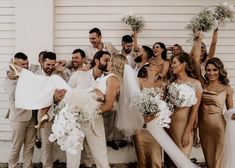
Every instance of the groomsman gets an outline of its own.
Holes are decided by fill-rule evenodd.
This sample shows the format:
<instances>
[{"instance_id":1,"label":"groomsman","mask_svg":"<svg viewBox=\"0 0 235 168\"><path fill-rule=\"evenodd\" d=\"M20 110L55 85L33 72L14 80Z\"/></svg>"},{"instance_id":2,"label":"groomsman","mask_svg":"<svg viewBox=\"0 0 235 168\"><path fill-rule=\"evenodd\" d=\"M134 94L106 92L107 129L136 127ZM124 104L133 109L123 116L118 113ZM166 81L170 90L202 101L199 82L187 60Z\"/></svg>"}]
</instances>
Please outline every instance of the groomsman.
<instances>
[{"instance_id":1,"label":"groomsman","mask_svg":"<svg viewBox=\"0 0 235 168\"><path fill-rule=\"evenodd\" d=\"M88 88L93 85L96 81L98 79L103 77L104 76L104 72L107 72L107 68L108 64L110 61L111 57L109 53L105 51L100 51L95 54L93 59L91 63L92 67L93 68L88 71L82 71L78 73L74 73L71 77L69 83L72 88L77 87L84 88L82 89ZM88 141L87 141L93 157L97 167L101 168L105 168L109 167L108 159L107 154L107 150L105 136L103 120L102 116L100 116L95 126L96 127L92 126L92 128L87 130L89 133L86 132L85 135ZM76 155L71 154L67 153L67 167L70 168L74 168L79 167L80 163L80 152ZM63 97L65 93L64 90L57 90L54 95L54 101L58 103Z\"/></svg>"},{"instance_id":2,"label":"groomsman","mask_svg":"<svg viewBox=\"0 0 235 168\"><path fill-rule=\"evenodd\" d=\"M53 142L49 141L49 137L52 132L51 129L53 122L53 107L52 105L47 114L51 117L50 118L49 121L44 124L43 128L40 129L40 132L42 144L42 148L41 159L43 166L43 168L53 168ZM43 54L42 63L42 68L35 72L35 74L45 75L46 76L50 76L55 72L56 58L56 54L52 52L46 52ZM40 109L38 113L38 117L39 119L41 118L40 113Z\"/></svg>"},{"instance_id":3,"label":"groomsman","mask_svg":"<svg viewBox=\"0 0 235 168\"><path fill-rule=\"evenodd\" d=\"M85 50L86 56L88 61L91 61L96 53L96 52L101 51L106 51L110 53L112 55L118 52L118 50L113 46L111 42L102 42L102 36L101 32L99 28L94 28L89 31L89 40L91 45L86 48Z\"/></svg>"},{"instance_id":4,"label":"groomsman","mask_svg":"<svg viewBox=\"0 0 235 168\"><path fill-rule=\"evenodd\" d=\"M11 142L11 146L9 154L9 160L8 167L11 168L15 168L17 165L19 158L21 148L23 147L23 167L26 168L32 168L32 162L34 147L36 136L36 129L34 128L35 122L35 120L32 115L32 111L30 110L19 109L15 108L15 91L18 79L12 79L6 78L5 81L5 88L8 96L10 109L9 119L12 130ZM20 52L19 52L15 54L14 59L14 64L15 64L23 68L28 69L28 58L24 53Z\"/></svg>"}]
</instances>

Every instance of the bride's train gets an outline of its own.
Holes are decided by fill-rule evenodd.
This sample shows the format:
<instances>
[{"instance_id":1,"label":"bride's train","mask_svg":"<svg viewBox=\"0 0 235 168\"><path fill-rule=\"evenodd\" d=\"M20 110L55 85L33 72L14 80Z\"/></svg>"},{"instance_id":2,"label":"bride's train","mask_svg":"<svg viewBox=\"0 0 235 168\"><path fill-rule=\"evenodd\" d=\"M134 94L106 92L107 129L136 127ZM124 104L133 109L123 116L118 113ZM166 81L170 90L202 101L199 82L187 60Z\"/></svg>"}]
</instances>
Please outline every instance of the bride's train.
<instances>
[{"instance_id":1,"label":"bride's train","mask_svg":"<svg viewBox=\"0 0 235 168\"><path fill-rule=\"evenodd\" d=\"M158 122L157 124L156 120L157 119L153 120L147 124L147 129L161 146L165 152L166 152L177 167L182 168L198 168L198 166L194 164L190 161L176 145L163 128L159 127Z\"/></svg>"},{"instance_id":2,"label":"bride's train","mask_svg":"<svg viewBox=\"0 0 235 168\"><path fill-rule=\"evenodd\" d=\"M234 168L235 166L235 158L234 160L235 152L235 146L234 142L235 138L235 120L232 120L231 117L235 112L235 108L234 108L225 112L224 115L226 122L226 126L224 142L224 146L223 153L221 161L221 163L220 167L223 168Z\"/></svg>"}]
</instances>

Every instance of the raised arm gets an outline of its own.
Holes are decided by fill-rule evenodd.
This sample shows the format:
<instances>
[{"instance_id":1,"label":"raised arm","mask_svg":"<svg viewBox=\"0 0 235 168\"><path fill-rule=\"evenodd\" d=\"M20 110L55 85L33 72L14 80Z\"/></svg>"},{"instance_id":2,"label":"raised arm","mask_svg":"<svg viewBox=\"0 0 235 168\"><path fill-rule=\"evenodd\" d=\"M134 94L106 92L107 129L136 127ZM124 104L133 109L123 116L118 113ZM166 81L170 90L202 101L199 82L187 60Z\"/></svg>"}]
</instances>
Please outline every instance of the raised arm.
<instances>
[{"instance_id":1,"label":"raised arm","mask_svg":"<svg viewBox=\"0 0 235 168\"><path fill-rule=\"evenodd\" d=\"M202 43L203 33L201 32L199 32L199 35L197 41L195 43L195 49L192 57L194 65L196 76L196 77L199 81L203 82L203 80L201 72L201 67L200 63L201 55L201 49Z\"/></svg>"},{"instance_id":2,"label":"raised arm","mask_svg":"<svg viewBox=\"0 0 235 168\"><path fill-rule=\"evenodd\" d=\"M208 54L208 58L213 58L215 55L216 47L218 36L218 28L216 28L213 33L212 39L210 47Z\"/></svg>"},{"instance_id":3,"label":"raised arm","mask_svg":"<svg viewBox=\"0 0 235 168\"><path fill-rule=\"evenodd\" d=\"M137 52L139 50L137 38L138 38L137 35L138 37L138 33L134 31L133 30L132 35L134 47L134 52Z\"/></svg>"}]
</instances>

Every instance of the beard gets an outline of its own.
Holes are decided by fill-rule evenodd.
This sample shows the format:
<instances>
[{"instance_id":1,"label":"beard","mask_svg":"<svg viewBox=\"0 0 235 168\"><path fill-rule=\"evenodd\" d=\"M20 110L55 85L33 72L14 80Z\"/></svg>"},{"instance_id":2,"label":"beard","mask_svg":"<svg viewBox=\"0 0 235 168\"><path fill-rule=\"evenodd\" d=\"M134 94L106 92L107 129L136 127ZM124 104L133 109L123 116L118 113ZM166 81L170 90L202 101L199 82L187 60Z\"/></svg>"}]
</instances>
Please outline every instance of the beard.
<instances>
[{"instance_id":1,"label":"beard","mask_svg":"<svg viewBox=\"0 0 235 168\"><path fill-rule=\"evenodd\" d=\"M137 56L134 60L134 62L139 63L142 61L142 56Z\"/></svg>"},{"instance_id":2,"label":"beard","mask_svg":"<svg viewBox=\"0 0 235 168\"><path fill-rule=\"evenodd\" d=\"M48 75L51 75L54 70L54 69L45 68L44 70L43 68L44 72Z\"/></svg>"},{"instance_id":3,"label":"beard","mask_svg":"<svg viewBox=\"0 0 235 168\"><path fill-rule=\"evenodd\" d=\"M129 52L130 54L132 50L130 49L124 49L125 53L129 54Z\"/></svg>"},{"instance_id":4,"label":"beard","mask_svg":"<svg viewBox=\"0 0 235 168\"><path fill-rule=\"evenodd\" d=\"M107 70L108 66L107 64L103 64L99 63L98 68L99 69L104 72L108 72L108 68Z\"/></svg>"}]
</instances>

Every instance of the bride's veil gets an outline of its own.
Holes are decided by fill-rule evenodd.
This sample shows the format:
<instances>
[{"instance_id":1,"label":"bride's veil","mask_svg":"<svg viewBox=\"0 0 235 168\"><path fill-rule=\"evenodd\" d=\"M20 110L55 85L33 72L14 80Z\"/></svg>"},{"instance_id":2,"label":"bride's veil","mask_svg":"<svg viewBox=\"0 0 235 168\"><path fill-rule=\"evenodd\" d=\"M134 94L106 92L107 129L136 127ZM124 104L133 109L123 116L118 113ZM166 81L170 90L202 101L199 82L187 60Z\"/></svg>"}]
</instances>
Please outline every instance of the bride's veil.
<instances>
[{"instance_id":1,"label":"bride's veil","mask_svg":"<svg viewBox=\"0 0 235 168\"><path fill-rule=\"evenodd\" d=\"M129 65L125 65L123 78L123 82L120 95L119 104L117 115L117 120L116 125L118 129L124 131L124 133L126 137L130 137L135 134L135 130L138 129L142 128L144 123L143 118L143 117L140 112L139 114L137 111L134 107L130 105L131 99L135 95L140 93L140 89L139 82L138 80L136 71L133 70ZM165 131L163 128L159 127L156 121L154 120L153 120L147 124L147 129L161 146L168 154L177 167L182 168L196 168L197 166L190 161L180 150L169 136Z\"/></svg>"},{"instance_id":2,"label":"bride's veil","mask_svg":"<svg viewBox=\"0 0 235 168\"><path fill-rule=\"evenodd\" d=\"M139 81L138 80L136 72L128 65L125 65L123 77L123 82L121 88L118 108L116 125L119 130L123 131L124 135L128 138L134 135L135 130L138 129L142 128L144 123L142 115L140 113L136 112L136 109L130 105L130 104L132 97L139 93L140 93Z\"/></svg>"}]
</instances>

